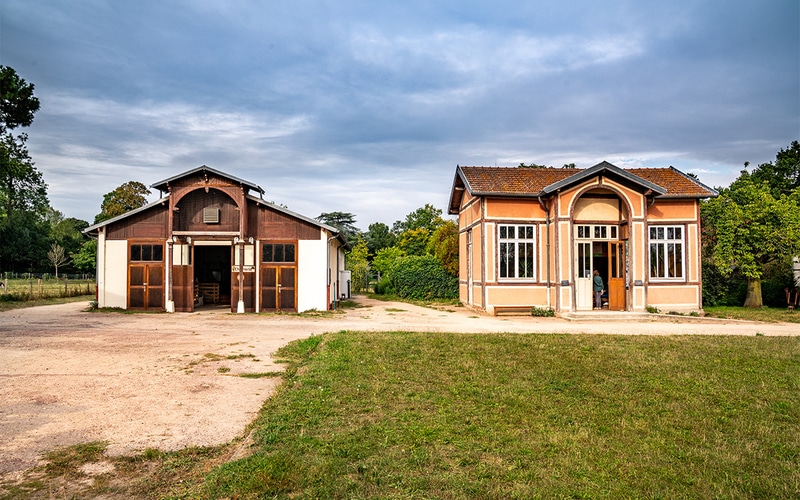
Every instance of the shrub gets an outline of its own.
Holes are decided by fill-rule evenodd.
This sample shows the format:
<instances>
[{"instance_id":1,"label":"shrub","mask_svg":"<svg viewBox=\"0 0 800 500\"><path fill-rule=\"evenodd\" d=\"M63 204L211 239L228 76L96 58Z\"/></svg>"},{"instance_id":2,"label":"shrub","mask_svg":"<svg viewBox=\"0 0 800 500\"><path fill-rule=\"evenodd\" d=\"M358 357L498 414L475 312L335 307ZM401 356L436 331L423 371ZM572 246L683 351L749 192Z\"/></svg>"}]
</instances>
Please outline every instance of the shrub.
<instances>
[{"instance_id":1,"label":"shrub","mask_svg":"<svg viewBox=\"0 0 800 500\"><path fill-rule=\"evenodd\" d=\"M532 316L537 317L555 317L555 311L551 308L541 308L533 306L531 310Z\"/></svg>"},{"instance_id":2,"label":"shrub","mask_svg":"<svg viewBox=\"0 0 800 500\"><path fill-rule=\"evenodd\" d=\"M388 276L383 276L378 282L375 286L375 293L381 295L390 295L395 293L395 291L391 281Z\"/></svg>"},{"instance_id":3,"label":"shrub","mask_svg":"<svg viewBox=\"0 0 800 500\"><path fill-rule=\"evenodd\" d=\"M418 300L424 300L438 298L453 299L458 297L458 279L447 272L440 262L434 256L427 255L423 256L409 256L398 259L388 275L391 285L397 295L403 298Z\"/></svg>"}]
</instances>

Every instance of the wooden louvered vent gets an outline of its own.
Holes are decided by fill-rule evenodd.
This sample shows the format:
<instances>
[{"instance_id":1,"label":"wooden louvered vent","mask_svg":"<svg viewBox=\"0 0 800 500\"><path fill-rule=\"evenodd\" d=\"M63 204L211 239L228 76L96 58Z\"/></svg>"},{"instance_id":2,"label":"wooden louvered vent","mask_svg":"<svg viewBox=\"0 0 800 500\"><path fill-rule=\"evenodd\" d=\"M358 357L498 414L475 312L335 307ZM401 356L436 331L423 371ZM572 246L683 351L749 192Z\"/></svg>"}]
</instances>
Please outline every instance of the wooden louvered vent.
<instances>
[{"instance_id":1,"label":"wooden louvered vent","mask_svg":"<svg viewBox=\"0 0 800 500\"><path fill-rule=\"evenodd\" d=\"M220 221L220 209L216 207L208 207L203 209L203 222L207 224L218 224Z\"/></svg>"}]
</instances>

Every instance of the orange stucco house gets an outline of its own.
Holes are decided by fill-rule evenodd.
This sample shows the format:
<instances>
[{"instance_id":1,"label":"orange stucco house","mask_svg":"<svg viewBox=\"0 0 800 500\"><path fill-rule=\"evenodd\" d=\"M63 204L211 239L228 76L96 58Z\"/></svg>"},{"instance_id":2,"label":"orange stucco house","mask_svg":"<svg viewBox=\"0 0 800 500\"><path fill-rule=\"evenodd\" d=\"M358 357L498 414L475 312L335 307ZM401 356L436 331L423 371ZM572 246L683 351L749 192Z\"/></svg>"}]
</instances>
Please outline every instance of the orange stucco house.
<instances>
[{"instance_id":1,"label":"orange stucco house","mask_svg":"<svg viewBox=\"0 0 800 500\"><path fill-rule=\"evenodd\" d=\"M494 314L509 311L525 311L534 306L564 313L593 310L592 273L597 269L605 284L604 307L610 310L642 312L651 306L663 311L690 312L702 311L700 227L700 199L718 196L715 191L674 168L623 169L605 161L587 169L553 168L457 167L447 212L459 217L460 299L465 305Z\"/></svg>"}]
</instances>

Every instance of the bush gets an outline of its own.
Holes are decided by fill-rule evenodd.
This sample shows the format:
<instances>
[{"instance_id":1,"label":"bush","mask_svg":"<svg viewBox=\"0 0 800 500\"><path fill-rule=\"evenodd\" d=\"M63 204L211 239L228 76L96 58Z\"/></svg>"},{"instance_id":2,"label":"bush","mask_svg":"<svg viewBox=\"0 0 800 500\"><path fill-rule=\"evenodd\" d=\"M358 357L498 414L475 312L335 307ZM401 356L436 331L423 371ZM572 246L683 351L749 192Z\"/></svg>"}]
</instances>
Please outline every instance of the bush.
<instances>
[{"instance_id":1,"label":"bush","mask_svg":"<svg viewBox=\"0 0 800 500\"><path fill-rule=\"evenodd\" d=\"M534 306L531 310L531 315L535 317L555 317L555 311L551 308L541 308Z\"/></svg>"},{"instance_id":2,"label":"bush","mask_svg":"<svg viewBox=\"0 0 800 500\"><path fill-rule=\"evenodd\" d=\"M375 288L375 293L381 295L390 295L395 293L395 291L391 281L388 276L384 276L376 283Z\"/></svg>"},{"instance_id":3,"label":"bush","mask_svg":"<svg viewBox=\"0 0 800 500\"><path fill-rule=\"evenodd\" d=\"M397 295L403 298L418 300L425 300L438 298L453 299L458 298L458 279L447 272L440 262L434 256L427 255L423 256L407 256L396 260L387 276L394 291Z\"/></svg>"}]
</instances>

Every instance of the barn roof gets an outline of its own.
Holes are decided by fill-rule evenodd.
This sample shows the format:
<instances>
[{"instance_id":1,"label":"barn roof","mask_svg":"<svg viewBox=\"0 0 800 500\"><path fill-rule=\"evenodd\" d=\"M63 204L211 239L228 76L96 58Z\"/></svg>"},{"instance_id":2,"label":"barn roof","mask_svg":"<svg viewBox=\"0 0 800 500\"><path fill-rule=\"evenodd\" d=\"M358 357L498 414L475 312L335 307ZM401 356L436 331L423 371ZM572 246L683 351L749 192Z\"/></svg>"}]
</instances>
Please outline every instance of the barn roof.
<instances>
[{"instance_id":1,"label":"barn roof","mask_svg":"<svg viewBox=\"0 0 800 500\"><path fill-rule=\"evenodd\" d=\"M230 180L243 186L250 190L255 191L263 195L265 192L263 188L249 181L244 180L205 165L200 166L155 183L150 186L152 188L157 189L162 192L168 191L169 184L174 182L179 179L192 176L200 172L207 173L211 173L217 176Z\"/></svg>"},{"instance_id":2,"label":"barn roof","mask_svg":"<svg viewBox=\"0 0 800 500\"><path fill-rule=\"evenodd\" d=\"M462 195L464 189L474 196L526 197L545 197L599 175L607 176L644 192L648 191L658 198L702 198L715 197L718 193L697 180L672 167L666 168L649 168L623 169L608 162L604 161L587 169L569 168L537 168L462 166L457 167L449 204L449 213L457 215Z\"/></svg>"}]
</instances>

